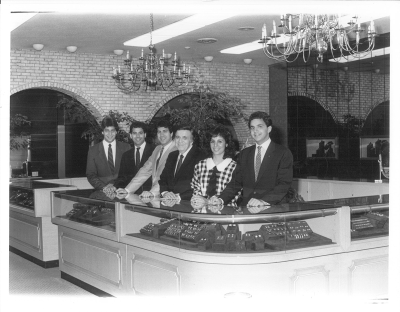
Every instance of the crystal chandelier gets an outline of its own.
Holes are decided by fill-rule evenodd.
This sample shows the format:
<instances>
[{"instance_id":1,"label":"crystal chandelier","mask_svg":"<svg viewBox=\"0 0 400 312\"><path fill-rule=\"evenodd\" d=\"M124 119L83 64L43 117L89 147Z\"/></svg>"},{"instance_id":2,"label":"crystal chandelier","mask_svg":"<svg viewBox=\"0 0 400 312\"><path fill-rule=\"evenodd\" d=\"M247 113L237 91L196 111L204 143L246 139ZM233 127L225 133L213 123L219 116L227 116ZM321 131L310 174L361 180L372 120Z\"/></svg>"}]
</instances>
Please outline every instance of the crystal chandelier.
<instances>
[{"instance_id":1,"label":"crystal chandelier","mask_svg":"<svg viewBox=\"0 0 400 312\"><path fill-rule=\"evenodd\" d=\"M349 56L356 58L361 58L374 49L376 33L373 20L371 21L367 31L368 45L364 50L360 51L360 46L364 47L367 43L360 43L361 34L365 31L357 20L357 16L352 18L345 29L341 24L337 15L317 14L282 14L280 20L280 33L277 32L275 21L273 21L273 28L271 32L271 36L267 36L267 29L264 23L262 30L262 38L260 42L263 46L263 50L266 55L271 58L280 61L293 62L302 54L304 62L308 61L312 50L318 53L317 61L322 62L324 53L330 50L334 60L339 61L343 56L347 61ZM349 34L355 34L355 40L354 35L350 38ZM334 55L340 52L340 55Z\"/></svg>"},{"instance_id":2,"label":"crystal chandelier","mask_svg":"<svg viewBox=\"0 0 400 312\"><path fill-rule=\"evenodd\" d=\"M141 89L146 91L148 90L157 90L172 91L185 88L191 80L190 65L186 70L186 65L180 66L175 52L173 61L169 65L164 49L161 57L156 54L155 46L152 43L153 21L153 14L150 14L150 43L149 48L150 52L146 55L143 54L143 48L142 51L141 56L138 60L140 63L135 66L127 50L126 58L123 66L113 67L113 73L112 77L117 87L125 93L130 93L139 91Z\"/></svg>"}]
</instances>

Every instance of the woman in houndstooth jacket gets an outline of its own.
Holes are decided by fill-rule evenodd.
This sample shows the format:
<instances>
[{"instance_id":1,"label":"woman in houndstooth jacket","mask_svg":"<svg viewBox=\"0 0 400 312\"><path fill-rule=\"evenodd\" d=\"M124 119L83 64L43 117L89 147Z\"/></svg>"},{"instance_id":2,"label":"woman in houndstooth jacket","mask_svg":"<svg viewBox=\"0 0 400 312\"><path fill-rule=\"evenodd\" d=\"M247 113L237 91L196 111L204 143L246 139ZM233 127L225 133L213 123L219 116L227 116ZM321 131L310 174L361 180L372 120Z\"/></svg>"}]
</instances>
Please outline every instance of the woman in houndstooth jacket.
<instances>
[{"instance_id":1,"label":"woman in houndstooth jacket","mask_svg":"<svg viewBox=\"0 0 400 312\"><path fill-rule=\"evenodd\" d=\"M207 204L207 199L215 195L219 195L230 181L235 168L236 168L236 162L232 159L235 155L235 146L232 137L232 135L228 129L222 126L219 126L209 133L210 141L210 145L207 152L207 158L197 163L194 169L194 173L191 184L193 191L191 202L194 207L200 208ZM236 197L231 201L230 205L234 204Z\"/></svg>"}]
</instances>

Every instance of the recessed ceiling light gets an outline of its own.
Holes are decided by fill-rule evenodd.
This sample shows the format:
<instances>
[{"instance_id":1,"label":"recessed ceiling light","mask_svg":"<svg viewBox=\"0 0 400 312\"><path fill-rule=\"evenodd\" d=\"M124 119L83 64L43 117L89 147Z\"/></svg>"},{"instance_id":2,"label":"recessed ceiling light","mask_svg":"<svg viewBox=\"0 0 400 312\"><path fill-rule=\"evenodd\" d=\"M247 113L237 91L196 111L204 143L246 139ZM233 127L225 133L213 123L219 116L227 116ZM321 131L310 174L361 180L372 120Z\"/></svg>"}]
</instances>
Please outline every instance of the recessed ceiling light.
<instances>
[{"instance_id":1,"label":"recessed ceiling light","mask_svg":"<svg viewBox=\"0 0 400 312\"><path fill-rule=\"evenodd\" d=\"M238 29L238 30L243 31L249 31L254 30L254 27L241 27L239 28Z\"/></svg>"},{"instance_id":2,"label":"recessed ceiling light","mask_svg":"<svg viewBox=\"0 0 400 312\"><path fill-rule=\"evenodd\" d=\"M189 17L156 30L152 32L152 43L155 44L169 39L192 31L218 22L229 18L236 15L231 13L220 14L216 15L208 13L201 13ZM149 44L150 33L145 34L135 38L128 41L124 42L124 45L130 46L147 47Z\"/></svg>"},{"instance_id":3,"label":"recessed ceiling light","mask_svg":"<svg viewBox=\"0 0 400 312\"><path fill-rule=\"evenodd\" d=\"M209 44L217 42L218 40L214 38L201 38L197 40L198 43Z\"/></svg>"},{"instance_id":4,"label":"recessed ceiling light","mask_svg":"<svg viewBox=\"0 0 400 312\"><path fill-rule=\"evenodd\" d=\"M185 49L190 49L190 47L188 46L186 46Z\"/></svg>"}]
</instances>

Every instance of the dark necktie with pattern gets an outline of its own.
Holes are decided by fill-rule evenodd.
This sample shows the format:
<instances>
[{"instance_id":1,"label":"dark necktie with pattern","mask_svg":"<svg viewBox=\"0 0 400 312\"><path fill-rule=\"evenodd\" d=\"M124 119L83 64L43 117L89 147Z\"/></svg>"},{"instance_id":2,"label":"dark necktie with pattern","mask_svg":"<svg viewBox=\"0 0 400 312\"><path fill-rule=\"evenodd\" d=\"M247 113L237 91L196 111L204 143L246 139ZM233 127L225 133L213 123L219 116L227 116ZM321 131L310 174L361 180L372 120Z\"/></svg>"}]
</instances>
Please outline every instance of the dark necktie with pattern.
<instances>
[{"instance_id":1,"label":"dark necktie with pattern","mask_svg":"<svg viewBox=\"0 0 400 312\"><path fill-rule=\"evenodd\" d=\"M113 158L113 153L112 149L111 144L109 144L108 151L108 163L110 168L112 172L113 174L114 172L114 168L115 170Z\"/></svg>"},{"instance_id":2,"label":"dark necktie with pattern","mask_svg":"<svg viewBox=\"0 0 400 312\"><path fill-rule=\"evenodd\" d=\"M137 170L139 170L140 166L140 148L139 146L136 150L136 158L135 162Z\"/></svg>"},{"instance_id":3,"label":"dark necktie with pattern","mask_svg":"<svg viewBox=\"0 0 400 312\"><path fill-rule=\"evenodd\" d=\"M162 147L160 153L160 154L156 162L156 169L157 169L159 164L160 158L161 158L163 153L164 147Z\"/></svg>"},{"instance_id":4,"label":"dark necktie with pattern","mask_svg":"<svg viewBox=\"0 0 400 312\"><path fill-rule=\"evenodd\" d=\"M256 157L255 170L255 181L257 181L258 176L261 165L261 149L262 147L260 146L256 147L258 148L258 152Z\"/></svg>"},{"instance_id":5,"label":"dark necktie with pattern","mask_svg":"<svg viewBox=\"0 0 400 312\"><path fill-rule=\"evenodd\" d=\"M178 172L181 166L183 161L183 157L185 156L181 155L180 156L177 166L175 173L175 177Z\"/></svg>"}]
</instances>

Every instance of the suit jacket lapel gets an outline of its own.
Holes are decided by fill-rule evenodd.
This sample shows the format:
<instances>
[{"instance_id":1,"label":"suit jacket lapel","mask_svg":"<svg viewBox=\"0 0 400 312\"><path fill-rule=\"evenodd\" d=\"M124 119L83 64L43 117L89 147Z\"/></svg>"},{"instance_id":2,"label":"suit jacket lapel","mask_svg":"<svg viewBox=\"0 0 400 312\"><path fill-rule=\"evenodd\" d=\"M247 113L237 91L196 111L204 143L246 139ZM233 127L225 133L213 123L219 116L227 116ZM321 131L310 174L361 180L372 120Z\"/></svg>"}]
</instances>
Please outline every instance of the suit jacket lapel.
<instances>
[{"instance_id":1,"label":"suit jacket lapel","mask_svg":"<svg viewBox=\"0 0 400 312\"><path fill-rule=\"evenodd\" d=\"M115 172L113 173L118 173L119 171L119 169L122 157L121 147L120 142L117 141L116 144L116 153L115 168Z\"/></svg>"},{"instance_id":2,"label":"suit jacket lapel","mask_svg":"<svg viewBox=\"0 0 400 312\"><path fill-rule=\"evenodd\" d=\"M145 162L144 160L148 158L147 156L148 156L150 148L150 144L148 143L147 142L141 158L140 165L143 166Z\"/></svg>"},{"instance_id":3,"label":"suit jacket lapel","mask_svg":"<svg viewBox=\"0 0 400 312\"><path fill-rule=\"evenodd\" d=\"M184 159L179 171L176 174L174 178L175 179L176 179L180 176L183 171L184 173L184 168L186 167L193 157L194 155L197 151L195 147L193 145L191 149ZM175 168L179 158L179 154L178 152L178 157L176 158L175 165L174 169Z\"/></svg>"},{"instance_id":4,"label":"suit jacket lapel","mask_svg":"<svg viewBox=\"0 0 400 312\"><path fill-rule=\"evenodd\" d=\"M265 154L262 162L257 180L257 182L261 180L260 179L264 173L266 173L270 158L273 153L275 149L275 144L271 141L269 146Z\"/></svg>"},{"instance_id":5,"label":"suit jacket lapel","mask_svg":"<svg viewBox=\"0 0 400 312\"><path fill-rule=\"evenodd\" d=\"M104 167L108 169L106 169L108 173L108 174L112 175L111 169L109 167L107 157L104 148L103 142L101 141L98 145L98 153L101 160L105 165Z\"/></svg>"},{"instance_id":6,"label":"suit jacket lapel","mask_svg":"<svg viewBox=\"0 0 400 312\"><path fill-rule=\"evenodd\" d=\"M256 145L252 145L254 146L249 147L249 153L247 161L247 166L246 166L250 172L250 175L251 183L254 183L255 181L255 180L254 161Z\"/></svg>"}]
</instances>

